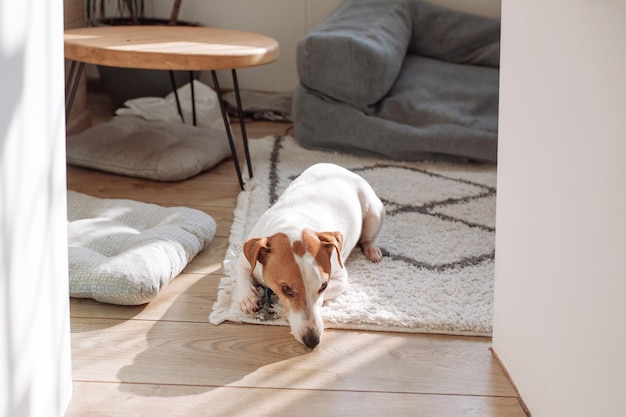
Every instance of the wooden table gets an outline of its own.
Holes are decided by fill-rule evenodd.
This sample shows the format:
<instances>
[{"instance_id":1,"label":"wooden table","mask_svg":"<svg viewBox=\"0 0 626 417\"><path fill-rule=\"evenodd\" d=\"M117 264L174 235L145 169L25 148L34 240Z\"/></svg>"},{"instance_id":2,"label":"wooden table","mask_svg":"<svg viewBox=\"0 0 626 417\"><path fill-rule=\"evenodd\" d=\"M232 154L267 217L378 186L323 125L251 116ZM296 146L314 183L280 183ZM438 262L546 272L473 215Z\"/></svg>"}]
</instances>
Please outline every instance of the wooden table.
<instances>
[{"instance_id":1,"label":"wooden table","mask_svg":"<svg viewBox=\"0 0 626 417\"><path fill-rule=\"evenodd\" d=\"M106 26L65 30L64 39L65 58L72 61L66 86L66 117L69 116L76 91L85 63L126 68L168 70L173 80L173 70L190 71L190 80L193 80L193 71L211 71L214 87L218 96L223 119L240 185L243 189L243 180L235 146L215 70L231 70L249 177L253 176L236 71L238 69L263 65L275 61L279 55L279 46L276 40L260 34L238 31L204 27L164 26ZM193 83L191 83L192 102L194 96ZM182 115L178 98L176 97L180 114Z\"/></svg>"}]
</instances>

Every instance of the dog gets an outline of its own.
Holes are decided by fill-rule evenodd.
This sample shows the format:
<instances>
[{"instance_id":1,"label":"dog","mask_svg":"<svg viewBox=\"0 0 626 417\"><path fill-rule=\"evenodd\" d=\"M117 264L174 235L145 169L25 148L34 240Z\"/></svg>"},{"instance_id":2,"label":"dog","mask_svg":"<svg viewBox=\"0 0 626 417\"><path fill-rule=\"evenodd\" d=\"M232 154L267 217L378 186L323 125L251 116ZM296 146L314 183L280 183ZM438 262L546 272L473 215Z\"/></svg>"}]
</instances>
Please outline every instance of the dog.
<instances>
[{"instance_id":1,"label":"dog","mask_svg":"<svg viewBox=\"0 0 626 417\"><path fill-rule=\"evenodd\" d=\"M348 275L344 263L352 250L358 243L368 261L379 262L382 258L381 250L374 244L381 229L385 214L385 207L370 185L360 176L342 167L328 163L320 163L310 167L291 183L273 206L262 215L250 232L238 258L236 269L238 284L238 299L241 310L251 314L259 309L259 294L256 289L260 286L271 289L278 297L295 339L313 350L319 343L324 330L321 311L324 300L334 299L346 290Z\"/></svg>"}]
</instances>

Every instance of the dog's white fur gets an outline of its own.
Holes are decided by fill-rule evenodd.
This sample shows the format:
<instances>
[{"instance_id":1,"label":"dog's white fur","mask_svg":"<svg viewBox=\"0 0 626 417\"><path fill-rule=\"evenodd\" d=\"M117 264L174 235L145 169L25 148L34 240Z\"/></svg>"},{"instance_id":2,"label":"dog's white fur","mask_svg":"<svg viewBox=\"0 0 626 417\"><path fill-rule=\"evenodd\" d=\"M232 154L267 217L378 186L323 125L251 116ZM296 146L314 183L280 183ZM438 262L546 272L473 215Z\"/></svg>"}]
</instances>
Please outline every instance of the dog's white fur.
<instances>
[{"instance_id":1,"label":"dog's white fur","mask_svg":"<svg viewBox=\"0 0 626 417\"><path fill-rule=\"evenodd\" d=\"M358 243L369 260L377 262L383 258L380 249L375 245L385 214L384 206L371 187L362 177L334 164L323 163L311 166L292 182L273 206L262 215L249 234L238 260L237 269L240 307L244 312L253 313L259 309L258 293L255 288L259 285L272 289L278 296L295 339L313 349L319 342L324 329L320 309L325 299L333 299L345 290L348 277L344 263L351 251Z\"/></svg>"}]
</instances>

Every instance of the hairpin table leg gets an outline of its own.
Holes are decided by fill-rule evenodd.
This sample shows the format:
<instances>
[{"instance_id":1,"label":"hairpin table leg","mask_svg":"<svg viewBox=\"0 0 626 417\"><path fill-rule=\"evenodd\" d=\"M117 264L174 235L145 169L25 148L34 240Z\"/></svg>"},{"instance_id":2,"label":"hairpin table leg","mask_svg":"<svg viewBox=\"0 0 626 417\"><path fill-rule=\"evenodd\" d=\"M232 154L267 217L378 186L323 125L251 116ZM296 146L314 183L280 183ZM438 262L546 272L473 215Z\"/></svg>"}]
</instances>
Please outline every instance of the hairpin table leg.
<instances>
[{"instance_id":1,"label":"hairpin table leg","mask_svg":"<svg viewBox=\"0 0 626 417\"><path fill-rule=\"evenodd\" d=\"M227 114L223 100L222 94L217 77L215 70L211 70L211 73L215 90L217 94L221 112L222 114L224 125L231 149L231 153L237 174L240 186L243 191L244 185L242 175L235 144L230 127Z\"/></svg>"},{"instance_id":2,"label":"hairpin table leg","mask_svg":"<svg viewBox=\"0 0 626 417\"><path fill-rule=\"evenodd\" d=\"M66 123L67 123L75 97L84 66L84 62L80 62L76 74L74 78L74 73L76 61L72 61L66 83ZM68 98L68 92L70 93Z\"/></svg>"},{"instance_id":3,"label":"hairpin table leg","mask_svg":"<svg viewBox=\"0 0 626 417\"><path fill-rule=\"evenodd\" d=\"M185 122L181 105L174 73L172 70L169 70L169 74L173 92L175 97L178 112L184 125ZM194 77L194 72L189 70L189 80L191 92L192 112L192 118L193 126L197 126L196 105L195 100Z\"/></svg>"},{"instance_id":4,"label":"hairpin table leg","mask_svg":"<svg viewBox=\"0 0 626 417\"><path fill-rule=\"evenodd\" d=\"M192 114L193 126L197 126L196 106L195 99L194 77L193 71L189 71L189 79L191 94L192 110Z\"/></svg>"},{"instance_id":5,"label":"hairpin table leg","mask_svg":"<svg viewBox=\"0 0 626 417\"><path fill-rule=\"evenodd\" d=\"M175 98L178 112L180 116L182 123L184 124L185 122L181 106L176 83L174 73L172 70L169 70L169 74L172 88Z\"/></svg>"},{"instance_id":6,"label":"hairpin table leg","mask_svg":"<svg viewBox=\"0 0 626 417\"><path fill-rule=\"evenodd\" d=\"M251 160L249 151L248 140L245 125L243 110L241 102L240 93L237 77L235 69L232 69L232 75L233 83L236 99L238 114L242 136L245 156L249 174L249 178L253 178L253 174Z\"/></svg>"}]
</instances>

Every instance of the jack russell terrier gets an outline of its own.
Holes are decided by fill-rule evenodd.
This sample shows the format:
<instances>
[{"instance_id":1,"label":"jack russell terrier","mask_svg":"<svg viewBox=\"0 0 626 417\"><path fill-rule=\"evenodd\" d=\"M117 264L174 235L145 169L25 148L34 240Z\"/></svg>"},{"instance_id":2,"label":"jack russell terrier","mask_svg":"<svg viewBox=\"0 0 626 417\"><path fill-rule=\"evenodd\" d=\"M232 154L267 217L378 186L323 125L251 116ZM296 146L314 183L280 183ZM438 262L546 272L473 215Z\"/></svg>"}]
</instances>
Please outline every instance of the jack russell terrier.
<instances>
[{"instance_id":1,"label":"jack russell terrier","mask_svg":"<svg viewBox=\"0 0 626 417\"><path fill-rule=\"evenodd\" d=\"M360 176L334 164L320 163L310 167L291 183L274 205L263 214L253 228L243 246L236 269L238 278L238 299L241 310L250 314L259 309L259 296L256 289L259 285L270 289L277 295L295 339L313 349L319 344L323 329L321 310L324 299L333 299L345 290L348 277L344 263L351 251L358 243L367 259L376 263L382 259L381 250L375 245L385 214L385 208L369 184Z\"/></svg>"}]
</instances>

